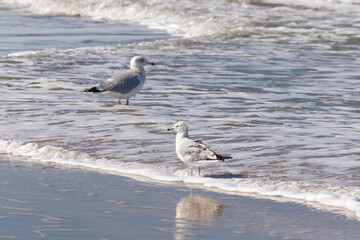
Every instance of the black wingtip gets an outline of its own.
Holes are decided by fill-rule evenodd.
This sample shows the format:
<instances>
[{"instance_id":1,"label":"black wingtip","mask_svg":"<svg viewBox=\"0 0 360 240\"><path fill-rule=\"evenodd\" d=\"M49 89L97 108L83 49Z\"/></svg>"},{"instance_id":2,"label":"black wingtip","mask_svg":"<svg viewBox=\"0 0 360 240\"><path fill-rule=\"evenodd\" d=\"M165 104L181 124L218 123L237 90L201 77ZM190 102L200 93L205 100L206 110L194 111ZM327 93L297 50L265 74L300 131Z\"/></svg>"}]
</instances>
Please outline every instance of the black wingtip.
<instances>
[{"instance_id":1,"label":"black wingtip","mask_svg":"<svg viewBox=\"0 0 360 240\"><path fill-rule=\"evenodd\" d=\"M233 158L229 155L222 155L216 154L217 160L221 161L222 162L226 161L224 160L227 159L231 159Z\"/></svg>"},{"instance_id":2,"label":"black wingtip","mask_svg":"<svg viewBox=\"0 0 360 240\"><path fill-rule=\"evenodd\" d=\"M91 87L93 88L86 89L81 92L94 92L92 93L99 92L104 92L100 90L96 87Z\"/></svg>"}]
</instances>

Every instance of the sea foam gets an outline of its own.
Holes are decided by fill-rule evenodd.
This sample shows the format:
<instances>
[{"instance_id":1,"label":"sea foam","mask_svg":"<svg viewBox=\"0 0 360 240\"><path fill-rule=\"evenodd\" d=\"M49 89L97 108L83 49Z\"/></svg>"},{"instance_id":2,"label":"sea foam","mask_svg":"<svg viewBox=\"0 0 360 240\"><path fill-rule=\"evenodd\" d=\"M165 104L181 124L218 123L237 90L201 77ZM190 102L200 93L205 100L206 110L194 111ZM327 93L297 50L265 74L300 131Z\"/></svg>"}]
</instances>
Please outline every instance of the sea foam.
<instances>
[{"instance_id":1,"label":"sea foam","mask_svg":"<svg viewBox=\"0 0 360 240\"><path fill-rule=\"evenodd\" d=\"M264 16L266 11L271 11L279 15L279 19L284 15L290 17L294 15L291 9L303 8L316 9L320 8L325 9L358 9L358 5L359 1L355 0L330 1L326 0L305 1L299 0L295 1L275 0L271 0L262 2L242 1L224 1L212 0L204 2L187 0L183 1L178 1L174 0L165 2L156 0L150 1L121 1L105 0L101 1L85 0L64 0L60 1L50 0L0 0L0 2L12 7L17 7L35 14L46 15L55 15L78 16L92 19L96 21L120 21L145 25L151 28L162 29L175 36L187 37L207 37L212 36L224 38L240 38L257 35L262 38L272 37L274 32L284 32L284 37L289 34L296 34L296 37L300 37L305 34L308 37L319 32L311 32L302 26L292 27L292 25L296 19L290 21L289 25L274 23L277 27L268 28L268 19L263 19L254 8L261 6L266 7L273 6L272 9L264 9Z\"/></svg>"},{"instance_id":2,"label":"sea foam","mask_svg":"<svg viewBox=\"0 0 360 240\"><path fill-rule=\"evenodd\" d=\"M42 146L36 143L24 143L16 141L12 141L0 140L0 153L26 157L30 161L38 161L44 163L51 163L65 165L71 167L81 167L90 169L95 171L106 172L115 174L130 175L144 177L152 180L171 183L178 182L200 185L210 189L223 191L229 194L254 194L266 197L284 198L290 201L295 201L310 204L318 204L352 212L355 217L360 218L360 189L354 187L350 188L337 186L333 186L329 184L313 184L301 181L290 181L270 180L266 178L256 178L241 176L243 177L227 175L222 176L217 174L216 177L210 175L201 177L195 176L189 176L185 170L168 169L160 168L155 165L151 168L147 166L136 163L123 163L115 160L111 160L103 158L99 159L93 157L87 154L76 151L69 151L60 147L46 145Z\"/></svg>"},{"instance_id":3,"label":"sea foam","mask_svg":"<svg viewBox=\"0 0 360 240\"><path fill-rule=\"evenodd\" d=\"M22 8L23 10L42 15L56 15L79 16L94 19L92 20L119 21L142 24L154 28L167 30L170 34L188 37L213 34L219 29L220 25L216 24L213 19L199 18L194 13L200 9L193 6L194 12L180 11L176 10L183 5L175 1L167 4L163 2L155 1L150 3L146 1L139 1L129 2L106 0L102 1L80 0L82 1L66 0L62 1L44 0L35 1L29 0L0 0L5 4ZM190 0L184 5L194 5Z\"/></svg>"}]
</instances>

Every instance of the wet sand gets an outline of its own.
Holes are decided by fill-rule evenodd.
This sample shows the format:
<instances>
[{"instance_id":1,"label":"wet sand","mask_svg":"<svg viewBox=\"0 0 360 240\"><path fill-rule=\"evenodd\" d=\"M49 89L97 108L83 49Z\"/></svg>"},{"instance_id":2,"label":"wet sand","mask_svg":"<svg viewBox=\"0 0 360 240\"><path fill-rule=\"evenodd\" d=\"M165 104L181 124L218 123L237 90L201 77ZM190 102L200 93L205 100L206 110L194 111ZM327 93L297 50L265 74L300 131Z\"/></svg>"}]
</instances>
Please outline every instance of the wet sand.
<instances>
[{"instance_id":1,"label":"wet sand","mask_svg":"<svg viewBox=\"0 0 360 240\"><path fill-rule=\"evenodd\" d=\"M0 239L166 239L307 239L357 239L360 234L360 221L345 215L317 209L296 203L276 201L245 196L228 195L204 189L200 189L195 186L169 185L142 182L128 177L90 171L83 169L66 168L62 166L25 162L15 158L1 155L0 163Z\"/></svg>"}]
</instances>

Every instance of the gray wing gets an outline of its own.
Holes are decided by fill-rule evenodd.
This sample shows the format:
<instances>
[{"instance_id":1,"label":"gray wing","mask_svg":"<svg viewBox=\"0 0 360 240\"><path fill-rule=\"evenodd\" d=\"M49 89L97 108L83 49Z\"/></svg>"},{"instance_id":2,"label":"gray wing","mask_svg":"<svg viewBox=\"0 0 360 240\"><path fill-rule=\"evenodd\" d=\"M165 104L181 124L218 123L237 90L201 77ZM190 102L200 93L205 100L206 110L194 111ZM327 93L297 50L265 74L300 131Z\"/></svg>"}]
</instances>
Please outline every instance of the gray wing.
<instances>
[{"instance_id":1,"label":"gray wing","mask_svg":"<svg viewBox=\"0 0 360 240\"><path fill-rule=\"evenodd\" d=\"M216 153L208 148L200 141L199 140L195 141L194 141L190 139L189 140L184 142L180 147L180 151L183 156L190 157L190 155L194 162L195 161L214 160L218 160L217 155Z\"/></svg>"},{"instance_id":2,"label":"gray wing","mask_svg":"<svg viewBox=\"0 0 360 240\"><path fill-rule=\"evenodd\" d=\"M141 76L138 74L134 73L130 71L126 71L128 72L120 73L115 75L111 78L103 81L98 84L98 88L101 90L106 91L111 91L118 92L124 94L128 93L133 89L140 85L142 81L141 80Z\"/></svg>"}]
</instances>

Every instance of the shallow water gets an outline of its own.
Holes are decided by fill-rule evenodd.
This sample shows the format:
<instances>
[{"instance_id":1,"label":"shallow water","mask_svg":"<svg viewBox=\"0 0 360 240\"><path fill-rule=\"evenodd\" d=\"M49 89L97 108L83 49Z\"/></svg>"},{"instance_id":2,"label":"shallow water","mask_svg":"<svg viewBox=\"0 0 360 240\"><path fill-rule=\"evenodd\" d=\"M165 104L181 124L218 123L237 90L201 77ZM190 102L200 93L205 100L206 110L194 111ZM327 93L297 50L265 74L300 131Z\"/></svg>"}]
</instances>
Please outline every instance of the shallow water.
<instances>
[{"instance_id":1,"label":"shallow water","mask_svg":"<svg viewBox=\"0 0 360 240\"><path fill-rule=\"evenodd\" d=\"M212 5L198 1L167 1L166 5L159 1L62 1L41 0L35 3L28 1L2 0L1 19L11 19L12 25L1 25L0 70L0 127L2 135L0 145L0 152L28 157L32 160L90 167L94 169L142 175L157 180L199 183L231 192L253 192L259 194L301 199L348 209L360 217L359 116L359 94L356 87L360 78L359 63L360 20L358 14L360 6L357 1L256 1L214 1ZM232 154L233 160L203 170L205 178L189 177L187 169L176 157L174 146L174 134L165 131L177 120L186 120L190 127L190 136L200 138L218 152ZM130 106L117 105L117 100L95 95L83 94L82 90L128 67L128 61L136 54L142 54L158 65L147 68L147 80L142 91L130 101Z\"/></svg>"}]
</instances>

